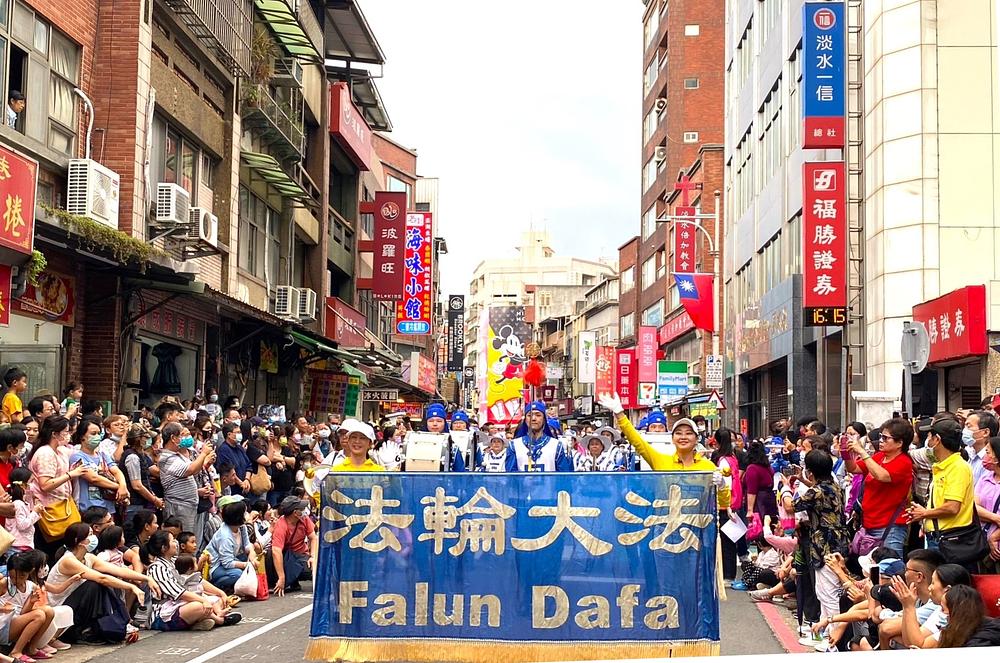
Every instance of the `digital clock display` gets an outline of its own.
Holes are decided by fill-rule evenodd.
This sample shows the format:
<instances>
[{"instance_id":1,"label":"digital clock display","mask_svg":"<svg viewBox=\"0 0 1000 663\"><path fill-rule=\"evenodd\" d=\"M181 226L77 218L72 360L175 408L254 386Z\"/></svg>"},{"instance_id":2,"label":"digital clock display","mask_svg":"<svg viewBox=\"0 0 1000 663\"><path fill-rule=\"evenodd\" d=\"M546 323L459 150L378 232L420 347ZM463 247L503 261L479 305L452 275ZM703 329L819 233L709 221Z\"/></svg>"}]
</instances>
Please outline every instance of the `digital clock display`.
<instances>
[{"instance_id":1,"label":"digital clock display","mask_svg":"<svg viewBox=\"0 0 1000 663\"><path fill-rule=\"evenodd\" d=\"M847 307L811 307L804 309L804 326L846 326L848 323Z\"/></svg>"}]
</instances>

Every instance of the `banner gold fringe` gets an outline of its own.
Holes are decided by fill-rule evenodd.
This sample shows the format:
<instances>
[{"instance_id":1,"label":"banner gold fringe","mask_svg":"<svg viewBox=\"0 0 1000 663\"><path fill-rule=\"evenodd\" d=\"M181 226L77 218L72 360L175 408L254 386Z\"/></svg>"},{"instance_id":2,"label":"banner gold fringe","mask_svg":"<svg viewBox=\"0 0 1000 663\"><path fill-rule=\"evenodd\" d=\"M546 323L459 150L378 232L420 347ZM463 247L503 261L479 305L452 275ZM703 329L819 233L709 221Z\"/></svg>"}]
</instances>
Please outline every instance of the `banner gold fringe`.
<instances>
[{"instance_id":1,"label":"banner gold fringe","mask_svg":"<svg viewBox=\"0 0 1000 663\"><path fill-rule=\"evenodd\" d=\"M334 663L519 663L685 657L720 656L720 642L696 641L545 642L521 642L427 638L423 639L359 639L311 638L305 653L304 660Z\"/></svg>"}]
</instances>

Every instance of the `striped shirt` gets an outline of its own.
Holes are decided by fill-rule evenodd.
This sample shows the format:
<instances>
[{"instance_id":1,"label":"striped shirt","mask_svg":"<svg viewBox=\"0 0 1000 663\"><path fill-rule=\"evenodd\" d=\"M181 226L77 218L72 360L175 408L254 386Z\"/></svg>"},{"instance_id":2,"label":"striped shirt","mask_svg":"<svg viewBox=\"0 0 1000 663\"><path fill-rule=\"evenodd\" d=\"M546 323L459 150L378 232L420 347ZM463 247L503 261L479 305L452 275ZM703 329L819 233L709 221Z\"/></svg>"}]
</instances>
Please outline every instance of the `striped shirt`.
<instances>
[{"instance_id":1,"label":"striped shirt","mask_svg":"<svg viewBox=\"0 0 1000 663\"><path fill-rule=\"evenodd\" d=\"M164 491L164 500L172 505L198 507L198 485L194 476L186 476L192 461L185 458L176 452L165 449L161 453L158 464L160 471L160 481Z\"/></svg>"},{"instance_id":2,"label":"striped shirt","mask_svg":"<svg viewBox=\"0 0 1000 663\"><path fill-rule=\"evenodd\" d=\"M147 570L147 576L156 582L162 592L160 600L150 595L151 611L150 618L151 622L158 617L166 623L184 603L179 597L186 591L179 575L171 562L161 557L155 557Z\"/></svg>"}]
</instances>

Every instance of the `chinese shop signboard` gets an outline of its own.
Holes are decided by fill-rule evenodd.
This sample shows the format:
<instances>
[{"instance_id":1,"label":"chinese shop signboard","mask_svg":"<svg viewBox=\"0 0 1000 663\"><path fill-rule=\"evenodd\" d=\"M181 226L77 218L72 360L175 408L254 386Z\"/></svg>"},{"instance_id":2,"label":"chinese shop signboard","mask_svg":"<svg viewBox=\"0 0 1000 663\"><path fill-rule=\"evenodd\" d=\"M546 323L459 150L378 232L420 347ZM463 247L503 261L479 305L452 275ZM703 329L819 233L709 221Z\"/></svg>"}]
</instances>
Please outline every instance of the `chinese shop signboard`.
<instances>
[{"instance_id":1,"label":"chinese shop signboard","mask_svg":"<svg viewBox=\"0 0 1000 663\"><path fill-rule=\"evenodd\" d=\"M411 213L406 215L404 242L403 281L403 299L396 304L396 333L404 335L428 335L432 332L433 300L433 246L432 215L428 213Z\"/></svg>"},{"instance_id":2,"label":"chinese shop signboard","mask_svg":"<svg viewBox=\"0 0 1000 663\"><path fill-rule=\"evenodd\" d=\"M404 240L406 232L406 212L407 198L405 192L377 192L375 196L374 252L372 282L372 298L379 300L392 300L397 301L403 299L404 260Z\"/></svg>"},{"instance_id":3,"label":"chinese shop signboard","mask_svg":"<svg viewBox=\"0 0 1000 663\"><path fill-rule=\"evenodd\" d=\"M627 409L637 408L638 404L638 375L635 349L617 350L616 359L616 376L617 392L621 399L622 405Z\"/></svg>"},{"instance_id":4,"label":"chinese shop signboard","mask_svg":"<svg viewBox=\"0 0 1000 663\"><path fill-rule=\"evenodd\" d=\"M615 384L615 348L607 346L598 346L596 357L596 378L595 393L599 395L613 393Z\"/></svg>"},{"instance_id":5,"label":"chinese shop signboard","mask_svg":"<svg viewBox=\"0 0 1000 663\"><path fill-rule=\"evenodd\" d=\"M36 162L23 156L0 144L0 215L0 246L21 253L30 255L33 247L35 201L38 167Z\"/></svg>"},{"instance_id":6,"label":"chinese shop signboard","mask_svg":"<svg viewBox=\"0 0 1000 663\"><path fill-rule=\"evenodd\" d=\"M803 47L804 117L804 138L803 147L807 149L844 148L845 144L846 88L846 39L847 23L844 2L838 1L806 2L804 9Z\"/></svg>"},{"instance_id":7,"label":"chinese shop signboard","mask_svg":"<svg viewBox=\"0 0 1000 663\"><path fill-rule=\"evenodd\" d=\"M680 221L675 221L673 237L674 273L691 273L695 271L696 259L696 253L695 242L697 230L694 222Z\"/></svg>"},{"instance_id":8,"label":"chinese shop signboard","mask_svg":"<svg viewBox=\"0 0 1000 663\"><path fill-rule=\"evenodd\" d=\"M932 363L959 359L971 356L984 355L988 353L988 340L986 316L986 289L984 285L965 287L914 307L912 313L914 321L923 323L931 346L928 361Z\"/></svg>"},{"instance_id":9,"label":"chinese shop signboard","mask_svg":"<svg viewBox=\"0 0 1000 663\"><path fill-rule=\"evenodd\" d=\"M804 164L803 187L803 269L804 283L803 304L806 310L806 323L818 326L846 324L848 251L847 244L846 195L845 167L843 162L808 162Z\"/></svg>"},{"instance_id":10,"label":"chinese shop signboard","mask_svg":"<svg viewBox=\"0 0 1000 663\"><path fill-rule=\"evenodd\" d=\"M640 326L637 338L638 379L639 383L655 383L657 372L657 328L652 326Z\"/></svg>"}]
</instances>

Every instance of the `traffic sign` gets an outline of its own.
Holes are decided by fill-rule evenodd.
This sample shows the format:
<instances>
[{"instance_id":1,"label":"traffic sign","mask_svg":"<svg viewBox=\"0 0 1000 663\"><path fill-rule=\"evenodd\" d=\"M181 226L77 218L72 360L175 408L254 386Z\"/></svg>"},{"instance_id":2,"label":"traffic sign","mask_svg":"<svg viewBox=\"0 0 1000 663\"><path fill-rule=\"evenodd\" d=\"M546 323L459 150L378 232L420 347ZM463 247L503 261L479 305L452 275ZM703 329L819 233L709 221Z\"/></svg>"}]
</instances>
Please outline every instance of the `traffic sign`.
<instances>
[{"instance_id":1,"label":"traffic sign","mask_svg":"<svg viewBox=\"0 0 1000 663\"><path fill-rule=\"evenodd\" d=\"M724 364L722 355L708 355L706 358L706 388L717 389L722 388L724 383Z\"/></svg>"},{"instance_id":2,"label":"traffic sign","mask_svg":"<svg viewBox=\"0 0 1000 663\"><path fill-rule=\"evenodd\" d=\"M930 340L926 329L921 322L915 321L911 322L904 322L904 328L901 343L901 357L903 364L911 369L912 373L920 373L926 367L930 352Z\"/></svg>"}]
</instances>

